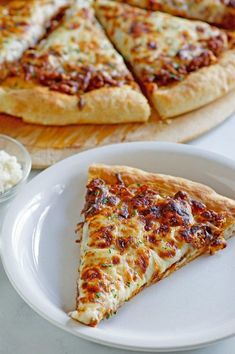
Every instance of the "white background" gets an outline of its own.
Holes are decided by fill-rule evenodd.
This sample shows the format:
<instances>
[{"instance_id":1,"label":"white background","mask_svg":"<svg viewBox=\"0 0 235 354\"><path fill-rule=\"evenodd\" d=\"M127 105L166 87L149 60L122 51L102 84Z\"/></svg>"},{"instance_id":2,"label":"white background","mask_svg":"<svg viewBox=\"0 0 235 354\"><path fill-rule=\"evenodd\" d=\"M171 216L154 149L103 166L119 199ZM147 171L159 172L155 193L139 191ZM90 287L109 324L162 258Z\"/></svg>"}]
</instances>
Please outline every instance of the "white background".
<instances>
[{"instance_id":1,"label":"white background","mask_svg":"<svg viewBox=\"0 0 235 354\"><path fill-rule=\"evenodd\" d=\"M91 343L73 336L53 326L40 317L30 309L17 294L10 284L0 262L0 354L78 354L111 354L132 353L124 350L113 349L96 344ZM234 115L217 128L190 143L190 144L222 154L235 160L235 115ZM187 354L191 353L200 354L235 354L235 337L213 345L207 348L197 350L193 352L189 351L183 353ZM36 172L32 172L31 177L35 176Z\"/></svg>"}]
</instances>

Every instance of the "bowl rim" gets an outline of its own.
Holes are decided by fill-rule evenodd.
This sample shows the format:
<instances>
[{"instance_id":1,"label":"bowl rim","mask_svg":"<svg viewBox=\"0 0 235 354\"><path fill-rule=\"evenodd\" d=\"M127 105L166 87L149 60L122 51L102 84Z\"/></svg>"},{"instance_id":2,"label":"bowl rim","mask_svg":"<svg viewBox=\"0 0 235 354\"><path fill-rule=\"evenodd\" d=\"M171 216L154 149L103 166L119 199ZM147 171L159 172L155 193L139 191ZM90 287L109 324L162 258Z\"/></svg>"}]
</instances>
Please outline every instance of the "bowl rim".
<instances>
[{"instance_id":1,"label":"bowl rim","mask_svg":"<svg viewBox=\"0 0 235 354\"><path fill-rule=\"evenodd\" d=\"M1 194L0 195L0 203L1 203L9 199L16 194L17 190L27 179L31 170L32 166L32 160L30 155L28 151L23 144L19 141L7 135L1 134L0 135L0 140L2 139L8 141L12 143L16 146L23 152L24 160L26 164L24 169L22 169L23 175L19 182L15 185Z\"/></svg>"}]
</instances>

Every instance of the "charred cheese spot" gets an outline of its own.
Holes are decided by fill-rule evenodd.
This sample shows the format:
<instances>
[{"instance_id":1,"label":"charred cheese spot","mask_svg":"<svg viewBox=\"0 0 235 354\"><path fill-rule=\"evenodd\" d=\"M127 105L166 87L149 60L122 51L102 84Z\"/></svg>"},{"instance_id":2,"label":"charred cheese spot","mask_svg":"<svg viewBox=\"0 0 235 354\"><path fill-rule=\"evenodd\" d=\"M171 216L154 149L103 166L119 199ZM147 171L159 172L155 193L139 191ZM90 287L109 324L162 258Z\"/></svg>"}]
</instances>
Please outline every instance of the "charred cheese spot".
<instances>
[{"instance_id":1,"label":"charred cheese spot","mask_svg":"<svg viewBox=\"0 0 235 354\"><path fill-rule=\"evenodd\" d=\"M158 243L158 254L161 258L165 259L166 258L170 258L175 256L176 254L176 246L170 242L163 242L165 241Z\"/></svg>"},{"instance_id":2,"label":"charred cheese spot","mask_svg":"<svg viewBox=\"0 0 235 354\"><path fill-rule=\"evenodd\" d=\"M163 219L165 224L168 224L172 226L187 225L191 223L191 210L189 207L188 203L182 200L177 201L173 199L169 199L164 203L163 204L161 208L162 214Z\"/></svg>"},{"instance_id":3,"label":"charred cheese spot","mask_svg":"<svg viewBox=\"0 0 235 354\"><path fill-rule=\"evenodd\" d=\"M116 265L120 263L120 257L118 256L113 256L112 258L112 262L115 266Z\"/></svg>"},{"instance_id":4,"label":"charred cheese spot","mask_svg":"<svg viewBox=\"0 0 235 354\"><path fill-rule=\"evenodd\" d=\"M113 224L108 226L105 226L100 228L92 234L92 238L90 240L89 246L92 247L105 248L110 247L113 241L112 231L114 228Z\"/></svg>"},{"instance_id":5,"label":"charred cheese spot","mask_svg":"<svg viewBox=\"0 0 235 354\"><path fill-rule=\"evenodd\" d=\"M147 269L149 265L149 260L150 256L149 255L149 251L146 249L141 249L137 250L137 258L135 262L135 265L136 263L138 273L143 274L145 274Z\"/></svg>"},{"instance_id":6,"label":"charred cheese spot","mask_svg":"<svg viewBox=\"0 0 235 354\"><path fill-rule=\"evenodd\" d=\"M89 282L87 281L91 281L95 279L102 279L102 275L100 270L98 266L96 267L91 267L87 269L84 270L81 275L81 279L84 279L82 280Z\"/></svg>"},{"instance_id":7,"label":"charred cheese spot","mask_svg":"<svg viewBox=\"0 0 235 354\"><path fill-rule=\"evenodd\" d=\"M125 237L118 237L116 240L116 245L118 249L119 249L121 253L125 252L133 243L133 238L131 236L127 236Z\"/></svg>"},{"instance_id":8,"label":"charred cheese spot","mask_svg":"<svg viewBox=\"0 0 235 354\"><path fill-rule=\"evenodd\" d=\"M183 229L180 233L180 234L184 239L187 242L193 245L193 247L199 249L205 247L207 247L210 252L213 253L213 248L214 250L215 251L221 249L223 249L226 245L226 243L220 230L214 227L212 227L206 224L197 225L193 225L191 228Z\"/></svg>"},{"instance_id":9,"label":"charred cheese spot","mask_svg":"<svg viewBox=\"0 0 235 354\"><path fill-rule=\"evenodd\" d=\"M87 282L84 282L82 286L82 288L86 290L87 292L92 293L96 293L100 291L100 287L98 285L94 285Z\"/></svg>"},{"instance_id":10,"label":"charred cheese spot","mask_svg":"<svg viewBox=\"0 0 235 354\"><path fill-rule=\"evenodd\" d=\"M166 236L169 235L170 231L170 227L166 225L163 224L158 228L150 233L146 236L147 241L151 244L156 245L158 244L160 240L166 239Z\"/></svg>"}]
</instances>

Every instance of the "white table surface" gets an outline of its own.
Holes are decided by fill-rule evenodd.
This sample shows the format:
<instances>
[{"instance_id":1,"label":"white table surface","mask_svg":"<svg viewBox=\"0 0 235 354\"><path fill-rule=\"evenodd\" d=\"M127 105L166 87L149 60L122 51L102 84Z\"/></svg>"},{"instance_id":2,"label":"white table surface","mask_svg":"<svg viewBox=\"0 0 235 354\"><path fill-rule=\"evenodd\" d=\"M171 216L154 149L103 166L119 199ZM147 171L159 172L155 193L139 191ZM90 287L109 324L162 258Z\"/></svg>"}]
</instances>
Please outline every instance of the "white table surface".
<instances>
[{"instance_id":1,"label":"white table surface","mask_svg":"<svg viewBox=\"0 0 235 354\"><path fill-rule=\"evenodd\" d=\"M78 354L108 354L135 353L122 350L114 349L91 343L87 341L80 339L57 328L52 325L35 313L18 295L9 282L1 265L0 263L0 354ZM225 155L235 160L235 115L218 127L206 134L190 143L190 144ZM220 342L203 349L184 352L186 354L192 353L199 354L235 354L235 337ZM37 173L33 171L30 176L32 177Z\"/></svg>"}]
</instances>

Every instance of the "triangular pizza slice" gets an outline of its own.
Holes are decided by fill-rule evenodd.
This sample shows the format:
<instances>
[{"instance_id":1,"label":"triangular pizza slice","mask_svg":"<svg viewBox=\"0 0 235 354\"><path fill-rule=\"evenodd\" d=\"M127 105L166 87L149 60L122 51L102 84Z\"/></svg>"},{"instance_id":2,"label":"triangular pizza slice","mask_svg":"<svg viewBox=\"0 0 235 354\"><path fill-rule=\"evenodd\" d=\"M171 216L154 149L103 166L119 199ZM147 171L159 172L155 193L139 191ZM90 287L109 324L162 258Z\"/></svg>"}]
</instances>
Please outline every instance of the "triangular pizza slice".
<instances>
[{"instance_id":1,"label":"triangular pizza slice","mask_svg":"<svg viewBox=\"0 0 235 354\"><path fill-rule=\"evenodd\" d=\"M63 125L84 123L91 124L104 124L135 122L142 122L147 120L150 114L150 110L147 100L141 92L132 75L127 68L121 55L115 50L95 17L94 10L91 5L92 1L84 0L76 0L71 7L67 9L57 28L49 33L37 46L26 51L20 61L9 68L10 72L6 80L1 83L0 92L0 111L6 113L23 118L26 122L50 125Z\"/></svg>"},{"instance_id":2,"label":"triangular pizza slice","mask_svg":"<svg viewBox=\"0 0 235 354\"><path fill-rule=\"evenodd\" d=\"M233 1L225 0L202 0L198 1L186 0L117 0L128 4L146 9L157 11L161 11L169 13L174 15L192 19L198 19L230 29L235 29L235 6Z\"/></svg>"},{"instance_id":3,"label":"triangular pizza slice","mask_svg":"<svg viewBox=\"0 0 235 354\"><path fill-rule=\"evenodd\" d=\"M168 118L180 115L198 108L222 96L235 87L235 50L229 35L225 32L204 22L188 20L157 11L153 12L134 7L129 5L107 0L96 0L95 5L97 15L108 35L117 48L129 63L154 106L162 118Z\"/></svg>"},{"instance_id":4,"label":"triangular pizza slice","mask_svg":"<svg viewBox=\"0 0 235 354\"><path fill-rule=\"evenodd\" d=\"M78 225L78 230L82 231L81 242L81 258L79 272L77 304L76 309L70 314L72 318L90 326L95 326L103 319L108 317L115 313L120 306L146 287L160 280L197 257L206 253L212 254L226 246L226 240L235 233L235 201L219 195L209 187L181 178L164 175L148 173L138 169L120 166L92 165L89 170L89 178L87 188L86 201L83 211L84 221Z\"/></svg>"}]
</instances>

